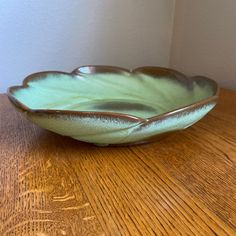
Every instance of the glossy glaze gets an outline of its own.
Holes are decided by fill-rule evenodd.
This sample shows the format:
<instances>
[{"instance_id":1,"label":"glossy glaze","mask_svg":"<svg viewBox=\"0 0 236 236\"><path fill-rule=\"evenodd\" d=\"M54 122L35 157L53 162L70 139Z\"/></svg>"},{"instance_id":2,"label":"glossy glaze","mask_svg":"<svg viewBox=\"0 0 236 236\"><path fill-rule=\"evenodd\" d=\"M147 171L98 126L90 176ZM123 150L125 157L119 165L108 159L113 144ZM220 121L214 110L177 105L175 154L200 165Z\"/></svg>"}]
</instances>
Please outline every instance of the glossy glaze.
<instances>
[{"instance_id":1,"label":"glossy glaze","mask_svg":"<svg viewBox=\"0 0 236 236\"><path fill-rule=\"evenodd\" d=\"M28 118L35 123L42 127L57 133L68 136L78 140L95 143L100 145L130 143L146 140L160 134L183 129L195 123L215 106L218 94L218 87L214 81L204 77L187 78L182 74L170 69L154 67L149 67L139 68L131 72L122 68L97 66L86 66L78 68L71 73L57 72L42 72L29 76L24 82L24 86L10 88L8 94L12 102L21 110L25 111Z\"/></svg>"}]
</instances>

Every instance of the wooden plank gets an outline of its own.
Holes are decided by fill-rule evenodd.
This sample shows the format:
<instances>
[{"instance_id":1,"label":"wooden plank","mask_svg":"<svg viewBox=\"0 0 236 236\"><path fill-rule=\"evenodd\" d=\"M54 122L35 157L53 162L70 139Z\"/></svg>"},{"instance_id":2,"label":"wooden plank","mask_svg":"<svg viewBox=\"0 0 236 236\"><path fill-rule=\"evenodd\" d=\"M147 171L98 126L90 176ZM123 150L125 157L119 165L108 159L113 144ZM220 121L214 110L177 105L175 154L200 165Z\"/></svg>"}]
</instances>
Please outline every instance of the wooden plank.
<instances>
[{"instance_id":1,"label":"wooden plank","mask_svg":"<svg viewBox=\"0 0 236 236\"><path fill-rule=\"evenodd\" d=\"M61 137L45 132L31 124L14 111L5 97L1 96L0 109L0 195L0 235L37 235L41 236L50 235L104 235L103 231L81 185L79 178L70 168L71 164L67 158L66 152L61 149L59 143L54 142L54 138L62 141Z\"/></svg>"},{"instance_id":2,"label":"wooden plank","mask_svg":"<svg viewBox=\"0 0 236 236\"><path fill-rule=\"evenodd\" d=\"M197 124L183 132L177 133L155 143L128 147L111 147L101 148L80 142L45 131L31 124L17 113L8 102L5 96L0 95L0 229L1 235L130 235L236 235L236 106L236 93L228 90L223 90L220 102L216 109Z\"/></svg>"}]
</instances>

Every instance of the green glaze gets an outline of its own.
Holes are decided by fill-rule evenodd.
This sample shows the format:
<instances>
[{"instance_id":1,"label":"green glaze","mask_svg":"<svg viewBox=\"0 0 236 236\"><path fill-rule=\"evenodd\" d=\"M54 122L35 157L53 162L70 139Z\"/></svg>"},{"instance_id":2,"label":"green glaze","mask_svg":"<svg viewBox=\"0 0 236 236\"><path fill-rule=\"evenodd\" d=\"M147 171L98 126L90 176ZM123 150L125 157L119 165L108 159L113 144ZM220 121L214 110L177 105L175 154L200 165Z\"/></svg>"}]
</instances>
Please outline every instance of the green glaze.
<instances>
[{"instance_id":1,"label":"green glaze","mask_svg":"<svg viewBox=\"0 0 236 236\"><path fill-rule=\"evenodd\" d=\"M164 77L154 78L145 74L124 72L117 74L114 73L73 75L69 74L48 73L28 82L26 87L16 89L11 92L12 97L31 110L46 110L55 111L44 114L32 112L27 112L27 117L32 121L42 127L62 135L69 136L78 140L104 145L109 144L118 144L136 142L147 139L161 133L183 129L195 123L214 107L215 103L205 104L195 109L171 114L167 116L159 117L163 114L198 102L213 96L214 91L210 82L200 83L194 80L190 83L184 83L177 80ZM75 111L86 112L86 115L71 113L62 113L56 111ZM119 114L125 114L132 117L129 119ZM150 117L158 117L150 122ZM107 112L103 117L101 112Z\"/></svg>"},{"instance_id":2,"label":"green glaze","mask_svg":"<svg viewBox=\"0 0 236 236\"><path fill-rule=\"evenodd\" d=\"M211 87L207 84L203 87L195 83L193 84L193 88L189 89L181 84L173 80L165 78L155 79L146 75L134 75L126 73L122 74L101 74L77 76L76 78L68 75L49 75L44 79L29 82L27 89L18 90L13 94L16 98L27 106L32 109L68 110L81 111L90 111L101 112L99 111L122 113L140 117L146 118L161 114L174 109L191 104L206 98L213 94Z\"/></svg>"}]
</instances>

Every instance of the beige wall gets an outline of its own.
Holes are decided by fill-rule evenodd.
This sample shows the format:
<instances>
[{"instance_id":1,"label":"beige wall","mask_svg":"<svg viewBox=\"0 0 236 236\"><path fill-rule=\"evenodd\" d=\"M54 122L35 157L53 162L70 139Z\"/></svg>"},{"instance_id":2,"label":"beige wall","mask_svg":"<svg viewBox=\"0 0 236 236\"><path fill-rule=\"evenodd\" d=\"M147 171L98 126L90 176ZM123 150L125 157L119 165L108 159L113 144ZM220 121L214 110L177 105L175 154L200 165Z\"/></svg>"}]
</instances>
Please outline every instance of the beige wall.
<instances>
[{"instance_id":1,"label":"beige wall","mask_svg":"<svg viewBox=\"0 0 236 236\"><path fill-rule=\"evenodd\" d=\"M173 67L190 75L203 74L219 81L221 85L236 89L236 0L176 0L176 7L172 51L170 48L173 29L173 21L175 0L99 0L72 0L68 4L68 0L34 1L0 0L0 32L4 32L0 36L0 68L1 72L0 83L0 92L4 92L9 85L19 84L26 75L36 71L45 70L62 70L69 71L80 64L111 64L130 68L143 65L156 65Z\"/></svg>"},{"instance_id":2,"label":"beige wall","mask_svg":"<svg viewBox=\"0 0 236 236\"><path fill-rule=\"evenodd\" d=\"M170 63L170 66L182 71L190 75L202 74L211 77L216 80L222 85L226 87L236 89L236 0L176 0L176 8L174 30Z\"/></svg>"},{"instance_id":3,"label":"beige wall","mask_svg":"<svg viewBox=\"0 0 236 236\"><path fill-rule=\"evenodd\" d=\"M70 71L77 66L85 64L107 64L121 66L131 68L144 65L157 65L168 66L169 62L170 50L173 29L174 5L176 0L63 0L37 0L33 1L25 0L0 0L0 92L5 92L8 86L21 83L22 79L27 75L34 72L44 70L59 70Z\"/></svg>"}]
</instances>

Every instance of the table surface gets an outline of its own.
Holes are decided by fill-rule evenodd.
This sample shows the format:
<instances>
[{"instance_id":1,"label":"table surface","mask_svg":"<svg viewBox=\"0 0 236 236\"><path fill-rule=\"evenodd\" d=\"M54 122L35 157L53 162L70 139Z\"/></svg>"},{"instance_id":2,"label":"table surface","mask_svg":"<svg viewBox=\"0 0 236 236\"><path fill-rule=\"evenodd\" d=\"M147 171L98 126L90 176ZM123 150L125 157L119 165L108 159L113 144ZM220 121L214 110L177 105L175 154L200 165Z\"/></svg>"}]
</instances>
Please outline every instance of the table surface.
<instances>
[{"instance_id":1,"label":"table surface","mask_svg":"<svg viewBox=\"0 0 236 236\"><path fill-rule=\"evenodd\" d=\"M36 235L40 236L51 235L177 235L236 235L236 93L229 90L222 90L219 103L216 108L198 123L184 131L170 135L164 139L154 143L127 147L98 147L60 136L44 130L30 123L17 112L13 108L5 95L0 95L0 235Z\"/></svg>"}]
</instances>

